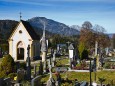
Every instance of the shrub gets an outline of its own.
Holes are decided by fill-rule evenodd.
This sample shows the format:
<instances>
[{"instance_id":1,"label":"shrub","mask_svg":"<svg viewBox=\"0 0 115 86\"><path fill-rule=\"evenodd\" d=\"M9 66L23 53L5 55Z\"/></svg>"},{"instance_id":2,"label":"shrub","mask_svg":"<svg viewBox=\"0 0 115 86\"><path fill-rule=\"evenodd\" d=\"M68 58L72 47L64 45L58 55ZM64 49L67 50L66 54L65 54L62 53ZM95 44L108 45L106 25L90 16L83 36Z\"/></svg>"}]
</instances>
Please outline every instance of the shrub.
<instances>
[{"instance_id":1,"label":"shrub","mask_svg":"<svg viewBox=\"0 0 115 86\"><path fill-rule=\"evenodd\" d=\"M6 71L4 70L0 72L0 78L3 78L7 76L6 73Z\"/></svg>"},{"instance_id":2,"label":"shrub","mask_svg":"<svg viewBox=\"0 0 115 86\"><path fill-rule=\"evenodd\" d=\"M22 81L23 86L31 86L31 83L28 81Z\"/></svg>"},{"instance_id":3,"label":"shrub","mask_svg":"<svg viewBox=\"0 0 115 86\"><path fill-rule=\"evenodd\" d=\"M15 76L16 78L17 74L15 73L11 73L7 76L10 77L13 81Z\"/></svg>"},{"instance_id":4,"label":"shrub","mask_svg":"<svg viewBox=\"0 0 115 86\"><path fill-rule=\"evenodd\" d=\"M79 65L78 63L74 69L80 70L87 69L86 66L87 66L85 62L83 60Z\"/></svg>"},{"instance_id":5,"label":"shrub","mask_svg":"<svg viewBox=\"0 0 115 86\"><path fill-rule=\"evenodd\" d=\"M0 67L0 72L1 72L5 71L3 72L7 75L13 72L14 72L15 68L14 70L15 63L13 58L9 55L5 55L2 60Z\"/></svg>"},{"instance_id":6,"label":"shrub","mask_svg":"<svg viewBox=\"0 0 115 86\"><path fill-rule=\"evenodd\" d=\"M84 51L85 47L84 43L80 42L78 49L79 50L80 58L81 60L82 58L82 52Z\"/></svg>"},{"instance_id":7,"label":"shrub","mask_svg":"<svg viewBox=\"0 0 115 86\"><path fill-rule=\"evenodd\" d=\"M84 49L86 50L83 50L82 55L81 54L82 59L88 59L88 50Z\"/></svg>"},{"instance_id":8,"label":"shrub","mask_svg":"<svg viewBox=\"0 0 115 86\"><path fill-rule=\"evenodd\" d=\"M85 47L85 44L81 42L80 43L78 49L79 50L80 58L81 60L86 59L88 59L88 51Z\"/></svg>"},{"instance_id":9,"label":"shrub","mask_svg":"<svg viewBox=\"0 0 115 86\"><path fill-rule=\"evenodd\" d=\"M104 68L109 69L111 68L111 63L105 63L104 66Z\"/></svg>"},{"instance_id":10,"label":"shrub","mask_svg":"<svg viewBox=\"0 0 115 86\"><path fill-rule=\"evenodd\" d=\"M23 62L21 63L20 64L20 68L25 69L26 69L26 64L27 63Z\"/></svg>"},{"instance_id":11,"label":"shrub","mask_svg":"<svg viewBox=\"0 0 115 86\"><path fill-rule=\"evenodd\" d=\"M1 44L0 47L1 47L3 52L4 52L8 51L8 47L9 49L8 44Z\"/></svg>"}]
</instances>

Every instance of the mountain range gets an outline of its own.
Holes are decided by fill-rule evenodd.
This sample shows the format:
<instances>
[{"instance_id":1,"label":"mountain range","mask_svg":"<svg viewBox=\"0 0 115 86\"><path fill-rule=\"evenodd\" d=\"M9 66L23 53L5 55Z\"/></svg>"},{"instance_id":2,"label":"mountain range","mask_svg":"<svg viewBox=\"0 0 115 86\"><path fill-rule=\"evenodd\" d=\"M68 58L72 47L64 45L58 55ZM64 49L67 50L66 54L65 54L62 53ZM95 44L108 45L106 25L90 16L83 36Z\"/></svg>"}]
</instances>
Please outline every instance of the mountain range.
<instances>
[{"instance_id":1,"label":"mountain range","mask_svg":"<svg viewBox=\"0 0 115 86\"><path fill-rule=\"evenodd\" d=\"M76 29L70 27L62 23L49 19L48 19L44 17L35 17L27 20L33 27L37 29L40 28L44 28L44 24L45 24L46 30L49 32L53 33L67 36L74 35L78 35L79 33L80 32Z\"/></svg>"},{"instance_id":2,"label":"mountain range","mask_svg":"<svg viewBox=\"0 0 115 86\"><path fill-rule=\"evenodd\" d=\"M78 35L79 33L79 32L76 28L70 27L62 23L55 21L51 19L48 19L44 17L34 17L32 18L27 20L31 25L37 33L37 34L42 35L42 30L44 26L44 23L46 28L46 33L47 35L58 34L68 36L74 35ZM7 40L9 36L12 32L18 23L18 21L12 20L0 20L0 40L1 38Z\"/></svg>"}]
</instances>

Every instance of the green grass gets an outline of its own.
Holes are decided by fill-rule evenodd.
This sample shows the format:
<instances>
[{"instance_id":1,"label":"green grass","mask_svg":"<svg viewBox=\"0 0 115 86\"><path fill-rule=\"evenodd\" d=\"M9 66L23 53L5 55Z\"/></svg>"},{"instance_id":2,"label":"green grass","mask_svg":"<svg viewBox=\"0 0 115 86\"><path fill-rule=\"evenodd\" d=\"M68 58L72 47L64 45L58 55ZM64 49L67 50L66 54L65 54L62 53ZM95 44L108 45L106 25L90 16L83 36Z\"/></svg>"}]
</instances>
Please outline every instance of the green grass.
<instances>
[{"instance_id":1,"label":"green grass","mask_svg":"<svg viewBox=\"0 0 115 86\"><path fill-rule=\"evenodd\" d=\"M58 66L62 65L60 66L64 66L69 63L69 59L67 58L63 58L65 59L57 59L56 61L56 65Z\"/></svg>"},{"instance_id":2,"label":"green grass","mask_svg":"<svg viewBox=\"0 0 115 86\"><path fill-rule=\"evenodd\" d=\"M0 65L2 61L2 58L0 58Z\"/></svg>"},{"instance_id":3,"label":"green grass","mask_svg":"<svg viewBox=\"0 0 115 86\"><path fill-rule=\"evenodd\" d=\"M88 83L90 79L89 78L89 72L67 72L67 75L69 79L73 81L73 80L78 79L78 81L88 81ZM103 83L107 84L111 82L113 79L114 82L113 83L115 84L115 71L101 71L96 73L97 75L96 80L97 78L97 83L101 83L98 81L98 77L101 77L102 79L102 77L106 79L107 80ZM92 81L94 81L94 72L92 72ZM64 75L64 74L63 73L63 75Z\"/></svg>"},{"instance_id":4,"label":"green grass","mask_svg":"<svg viewBox=\"0 0 115 86\"><path fill-rule=\"evenodd\" d=\"M82 81L88 81L88 83L90 79L89 78L89 72L69 72L65 73L61 73L61 78L65 79L67 73L67 75L68 79L73 82L76 80L74 79L76 79L81 82ZM113 84L115 84L115 71L99 71L101 72L97 72L97 78L96 76L97 82L97 83L101 83L98 81L98 77L102 78L102 77L106 79L105 82L102 83L107 84L111 84L112 79L113 80ZM42 79L41 81L45 83L46 83L49 78L49 75L45 75ZM94 72L92 72L92 81L94 81ZM55 75L53 73L53 77L56 79ZM67 82L66 81L66 83L67 83Z\"/></svg>"}]
</instances>

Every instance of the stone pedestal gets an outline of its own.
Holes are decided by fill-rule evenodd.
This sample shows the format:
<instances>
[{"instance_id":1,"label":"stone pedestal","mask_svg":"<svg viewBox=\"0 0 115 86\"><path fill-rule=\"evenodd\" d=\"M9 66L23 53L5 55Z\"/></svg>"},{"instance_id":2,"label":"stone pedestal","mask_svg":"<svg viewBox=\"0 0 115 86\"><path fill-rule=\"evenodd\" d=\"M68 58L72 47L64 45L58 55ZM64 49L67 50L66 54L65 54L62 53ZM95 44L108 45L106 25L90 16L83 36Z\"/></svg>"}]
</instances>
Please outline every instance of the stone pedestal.
<instances>
[{"instance_id":1,"label":"stone pedestal","mask_svg":"<svg viewBox=\"0 0 115 86\"><path fill-rule=\"evenodd\" d=\"M43 70L44 68L44 73L46 73L46 68L47 70L46 63L47 65L46 61L44 61L44 64L43 68L44 66Z\"/></svg>"}]
</instances>

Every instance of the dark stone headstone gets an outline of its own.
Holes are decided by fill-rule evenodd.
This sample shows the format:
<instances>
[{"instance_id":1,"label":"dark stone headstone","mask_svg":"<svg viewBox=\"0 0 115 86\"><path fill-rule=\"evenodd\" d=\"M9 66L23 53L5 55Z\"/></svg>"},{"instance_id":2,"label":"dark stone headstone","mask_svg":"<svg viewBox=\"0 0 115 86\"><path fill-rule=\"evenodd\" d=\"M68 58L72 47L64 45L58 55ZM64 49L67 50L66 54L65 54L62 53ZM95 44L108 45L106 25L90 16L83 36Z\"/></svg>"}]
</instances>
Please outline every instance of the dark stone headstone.
<instances>
[{"instance_id":1,"label":"dark stone headstone","mask_svg":"<svg viewBox=\"0 0 115 86\"><path fill-rule=\"evenodd\" d=\"M59 71L56 76L56 86L61 86L61 77Z\"/></svg>"},{"instance_id":2,"label":"dark stone headstone","mask_svg":"<svg viewBox=\"0 0 115 86\"><path fill-rule=\"evenodd\" d=\"M39 72L40 75L44 74L43 73L43 65L41 61L40 60Z\"/></svg>"},{"instance_id":3,"label":"dark stone headstone","mask_svg":"<svg viewBox=\"0 0 115 86\"><path fill-rule=\"evenodd\" d=\"M20 67L20 63L18 62L16 62L16 72Z\"/></svg>"},{"instance_id":4,"label":"dark stone headstone","mask_svg":"<svg viewBox=\"0 0 115 86\"><path fill-rule=\"evenodd\" d=\"M11 79L10 78L6 78L4 79L5 85L6 86L11 86ZM0 86L1 86L1 85L0 84Z\"/></svg>"},{"instance_id":5,"label":"dark stone headstone","mask_svg":"<svg viewBox=\"0 0 115 86\"><path fill-rule=\"evenodd\" d=\"M0 59L2 56L2 48L0 48Z\"/></svg>"},{"instance_id":6,"label":"dark stone headstone","mask_svg":"<svg viewBox=\"0 0 115 86\"><path fill-rule=\"evenodd\" d=\"M51 48L51 57L53 57L54 49Z\"/></svg>"},{"instance_id":7,"label":"dark stone headstone","mask_svg":"<svg viewBox=\"0 0 115 86\"><path fill-rule=\"evenodd\" d=\"M5 86L5 83L3 78L0 78L0 86Z\"/></svg>"},{"instance_id":8,"label":"dark stone headstone","mask_svg":"<svg viewBox=\"0 0 115 86\"><path fill-rule=\"evenodd\" d=\"M23 69L18 69L17 72L17 82L19 83L23 80L25 79L26 71Z\"/></svg>"}]
</instances>

